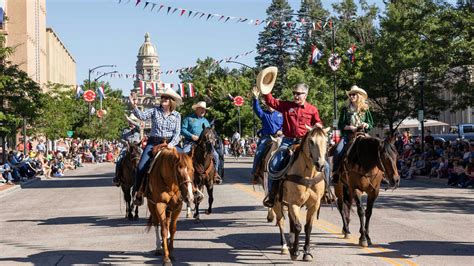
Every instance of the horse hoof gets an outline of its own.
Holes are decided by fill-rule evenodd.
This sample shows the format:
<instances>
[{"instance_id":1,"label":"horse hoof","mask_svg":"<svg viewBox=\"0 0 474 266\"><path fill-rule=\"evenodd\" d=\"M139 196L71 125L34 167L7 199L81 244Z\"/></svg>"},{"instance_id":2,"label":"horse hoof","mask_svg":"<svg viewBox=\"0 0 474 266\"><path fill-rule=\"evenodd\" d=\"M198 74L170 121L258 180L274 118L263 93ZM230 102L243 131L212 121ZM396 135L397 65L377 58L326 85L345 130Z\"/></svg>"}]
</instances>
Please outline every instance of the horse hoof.
<instances>
[{"instance_id":1,"label":"horse hoof","mask_svg":"<svg viewBox=\"0 0 474 266\"><path fill-rule=\"evenodd\" d=\"M311 253L305 253L303 257L303 260L307 262L311 262L313 261L313 257Z\"/></svg>"},{"instance_id":2,"label":"horse hoof","mask_svg":"<svg viewBox=\"0 0 474 266\"><path fill-rule=\"evenodd\" d=\"M125 218L129 218L127 219L131 221L132 219L133 221L133 215L129 215Z\"/></svg>"},{"instance_id":3,"label":"horse hoof","mask_svg":"<svg viewBox=\"0 0 474 266\"><path fill-rule=\"evenodd\" d=\"M157 249L156 249L154 253L154 255L159 256L163 255L163 249L161 248Z\"/></svg>"},{"instance_id":4,"label":"horse hoof","mask_svg":"<svg viewBox=\"0 0 474 266\"><path fill-rule=\"evenodd\" d=\"M212 211L213 210L210 209L206 210L205 214L206 213L208 215L212 213Z\"/></svg>"},{"instance_id":5,"label":"horse hoof","mask_svg":"<svg viewBox=\"0 0 474 266\"><path fill-rule=\"evenodd\" d=\"M350 238L350 234L348 233L344 233L344 239L349 239Z\"/></svg>"},{"instance_id":6,"label":"horse hoof","mask_svg":"<svg viewBox=\"0 0 474 266\"><path fill-rule=\"evenodd\" d=\"M165 258L164 260L163 258L163 265L167 266L171 266L172 264L169 258Z\"/></svg>"},{"instance_id":7,"label":"horse hoof","mask_svg":"<svg viewBox=\"0 0 474 266\"><path fill-rule=\"evenodd\" d=\"M169 257L171 261L175 261L175 257L172 255L169 256Z\"/></svg>"},{"instance_id":8,"label":"horse hoof","mask_svg":"<svg viewBox=\"0 0 474 266\"><path fill-rule=\"evenodd\" d=\"M267 217L267 221L268 223L272 223L273 222L273 218L269 217Z\"/></svg>"},{"instance_id":9,"label":"horse hoof","mask_svg":"<svg viewBox=\"0 0 474 266\"><path fill-rule=\"evenodd\" d=\"M289 250L288 247L282 247L281 250L281 255L288 255L289 254Z\"/></svg>"},{"instance_id":10,"label":"horse hoof","mask_svg":"<svg viewBox=\"0 0 474 266\"><path fill-rule=\"evenodd\" d=\"M362 247L368 247L368 243L367 240L359 240L359 245Z\"/></svg>"},{"instance_id":11,"label":"horse hoof","mask_svg":"<svg viewBox=\"0 0 474 266\"><path fill-rule=\"evenodd\" d=\"M135 221L139 219L139 216L137 215L136 214L133 218Z\"/></svg>"},{"instance_id":12,"label":"horse hoof","mask_svg":"<svg viewBox=\"0 0 474 266\"><path fill-rule=\"evenodd\" d=\"M372 242L370 238L367 239L367 244L370 246L372 246Z\"/></svg>"},{"instance_id":13,"label":"horse hoof","mask_svg":"<svg viewBox=\"0 0 474 266\"><path fill-rule=\"evenodd\" d=\"M187 213L186 216L186 218L191 218L192 216L192 214L191 213Z\"/></svg>"},{"instance_id":14,"label":"horse hoof","mask_svg":"<svg viewBox=\"0 0 474 266\"><path fill-rule=\"evenodd\" d=\"M195 223L200 223L200 218L195 218Z\"/></svg>"},{"instance_id":15,"label":"horse hoof","mask_svg":"<svg viewBox=\"0 0 474 266\"><path fill-rule=\"evenodd\" d=\"M291 259L291 260L296 261L298 257L298 255L290 255Z\"/></svg>"}]
</instances>

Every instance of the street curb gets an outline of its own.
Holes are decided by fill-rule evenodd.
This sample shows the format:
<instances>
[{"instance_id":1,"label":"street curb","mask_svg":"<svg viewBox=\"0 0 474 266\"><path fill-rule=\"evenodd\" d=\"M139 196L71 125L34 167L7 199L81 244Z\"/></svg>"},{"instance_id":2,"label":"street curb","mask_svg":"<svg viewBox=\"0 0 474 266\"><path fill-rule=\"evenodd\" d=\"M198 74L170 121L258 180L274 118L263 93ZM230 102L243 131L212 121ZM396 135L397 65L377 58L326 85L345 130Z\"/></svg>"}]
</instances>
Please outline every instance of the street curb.
<instances>
[{"instance_id":1,"label":"street curb","mask_svg":"<svg viewBox=\"0 0 474 266\"><path fill-rule=\"evenodd\" d=\"M42 179L40 177L36 177L31 179L30 179L22 183L12 186L9 188L5 189L1 191L0 192L0 198L13 192L23 188L24 187L28 186L28 185Z\"/></svg>"}]
</instances>

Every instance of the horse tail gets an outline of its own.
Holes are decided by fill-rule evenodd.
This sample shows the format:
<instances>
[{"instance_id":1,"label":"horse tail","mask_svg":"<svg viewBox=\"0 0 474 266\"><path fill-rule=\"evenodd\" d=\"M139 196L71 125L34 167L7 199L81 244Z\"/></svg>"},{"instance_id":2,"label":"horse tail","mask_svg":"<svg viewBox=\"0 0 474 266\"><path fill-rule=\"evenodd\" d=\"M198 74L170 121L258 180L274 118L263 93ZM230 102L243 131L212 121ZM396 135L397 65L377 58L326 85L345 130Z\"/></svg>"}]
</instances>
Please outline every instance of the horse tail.
<instances>
[{"instance_id":1,"label":"horse tail","mask_svg":"<svg viewBox=\"0 0 474 266\"><path fill-rule=\"evenodd\" d=\"M147 223L145 231L146 232L148 233L153 225L152 215L150 215L148 220Z\"/></svg>"}]
</instances>

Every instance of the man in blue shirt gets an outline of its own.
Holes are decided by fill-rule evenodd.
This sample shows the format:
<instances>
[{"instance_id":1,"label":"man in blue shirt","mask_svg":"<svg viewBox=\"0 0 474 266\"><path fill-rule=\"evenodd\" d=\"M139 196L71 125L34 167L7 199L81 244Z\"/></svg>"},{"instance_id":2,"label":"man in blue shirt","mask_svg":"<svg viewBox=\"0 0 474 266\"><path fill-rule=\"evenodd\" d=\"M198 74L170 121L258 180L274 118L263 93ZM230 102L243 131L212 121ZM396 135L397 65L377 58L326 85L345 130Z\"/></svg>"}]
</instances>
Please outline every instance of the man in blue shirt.
<instances>
[{"instance_id":1,"label":"man in blue shirt","mask_svg":"<svg viewBox=\"0 0 474 266\"><path fill-rule=\"evenodd\" d=\"M140 123L136 117L132 114L131 114L129 118L126 114L125 116L128 121L129 125L129 127L125 128L122 132L121 140L125 142L129 142L131 144L136 144L140 143L141 138L140 137L140 126L139 128ZM126 148L122 148L122 149L116 161L115 174L114 178L113 179L113 184L117 186L117 187L120 186L120 180L122 175L120 166L122 158L125 156Z\"/></svg>"},{"instance_id":2,"label":"man in blue shirt","mask_svg":"<svg viewBox=\"0 0 474 266\"><path fill-rule=\"evenodd\" d=\"M203 130L203 124L205 128L206 127L210 127L209 121L204 117L208 109L205 101L201 101L191 106L195 113L183 119L181 129L181 134L184 138L183 152L188 153L190 152L192 148L197 142ZM220 162L218 152L213 148L214 165L215 163L216 173L218 173L218 167ZM217 175L216 177L216 181L219 185L222 182L221 177Z\"/></svg>"},{"instance_id":3,"label":"man in blue shirt","mask_svg":"<svg viewBox=\"0 0 474 266\"><path fill-rule=\"evenodd\" d=\"M257 87L253 87L253 109L256 114L262 122L262 129L258 133L260 138L257 144L257 150L254 159L253 164L252 175L255 175L257 165L263 158L265 147L267 142L271 140L271 136L275 135L282 130L283 120L283 115L279 112L268 106L267 105L268 110L265 111L260 107L258 97L260 93Z\"/></svg>"}]
</instances>

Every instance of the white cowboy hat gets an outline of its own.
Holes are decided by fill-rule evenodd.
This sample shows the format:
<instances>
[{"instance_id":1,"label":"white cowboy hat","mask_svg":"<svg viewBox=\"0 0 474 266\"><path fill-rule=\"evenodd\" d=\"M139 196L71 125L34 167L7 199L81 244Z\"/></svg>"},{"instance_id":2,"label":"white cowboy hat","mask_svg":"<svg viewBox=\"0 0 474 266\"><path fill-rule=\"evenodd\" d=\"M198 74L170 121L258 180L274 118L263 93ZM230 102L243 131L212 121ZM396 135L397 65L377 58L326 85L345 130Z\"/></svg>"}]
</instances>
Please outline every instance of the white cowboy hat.
<instances>
[{"instance_id":1,"label":"white cowboy hat","mask_svg":"<svg viewBox=\"0 0 474 266\"><path fill-rule=\"evenodd\" d=\"M140 122L140 121L133 113L131 114L130 115L130 116L125 115L127 120L132 123L135 124L139 124Z\"/></svg>"},{"instance_id":2,"label":"white cowboy hat","mask_svg":"<svg viewBox=\"0 0 474 266\"><path fill-rule=\"evenodd\" d=\"M352 93L357 93L364 97L366 100L368 97L368 95L366 91L361 88L360 89L357 85L353 85L349 91L346 91L347 96L348 96Z\"/></svg>"},{"instance_id":3,"label":"white cowboy hat","mask_svg":"<svg viewBox=\"0 0 474 266\"><path fill-rule=\"evenodd\" d=\"M271 92L276 81L277 76L278 72L278 68L273 66L264 69L259 73L256 80L256 84L258 88L263 95L267 95Z\"/></svg>"},{"instance_id":4,"label":"white cowboy hat","mask_svg":"<svg viewBox=\"0 0 474 266\"><path fill-rule=\"evenodd\" d=\"M206 109L204 110L209 110L209 107L208 109L205 101L199 101L199 102L193 105L192 104L192 109L195 110L199 107L202 108Z\"/></svg>"},{"instance_id":5,"label":"white cowboy hat","mask_svg":"<svg viewBox=\"0 0 474 266\"><path fill-rule=\"evenodd\" d=\"M160 97L164 95L168 96L174 99L174 100L178 106L182 104L182 99L180 95L172 89L170 88L168 88L163 91L157 93L157 97Z\"/></svg>"}]
</instances>

